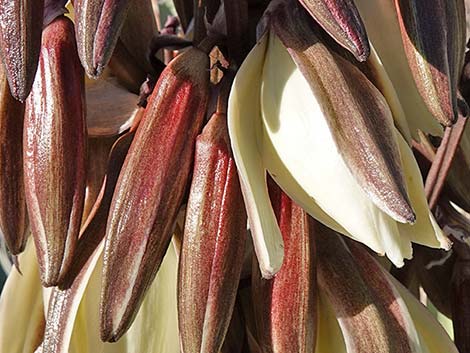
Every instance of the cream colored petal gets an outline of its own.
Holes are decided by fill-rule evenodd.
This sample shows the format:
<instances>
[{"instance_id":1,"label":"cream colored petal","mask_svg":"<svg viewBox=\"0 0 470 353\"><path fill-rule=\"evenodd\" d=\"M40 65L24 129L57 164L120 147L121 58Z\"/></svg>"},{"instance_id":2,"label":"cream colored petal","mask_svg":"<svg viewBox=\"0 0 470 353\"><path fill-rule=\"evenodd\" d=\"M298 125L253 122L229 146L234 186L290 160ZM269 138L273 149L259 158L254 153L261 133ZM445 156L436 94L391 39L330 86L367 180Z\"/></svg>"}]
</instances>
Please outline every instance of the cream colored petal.
<instances>
[{"instance_id":1,"label":"cream colored petal","mask_svg":"<svg viewBox=\"0 0 470 353\"><path fill-rule=\"evenodd\" d=\"M102 255L98 262L89 281L76 317L70 344L70 353L93 353L97 352L108 353L128 353L135 352L158 353L179 353L179 337L177 320L176 292L178 259L174 247L170 245L156 278L149 289L141 307L129 331L116 343L103 343L100 338L99 329L99 301L101 285Z\"/></svg>"},{"instance_id":2,"label":"cream colored petal","mask_svg":"<svg viewBox=\"0 0 470 353\"><path fill-rule=\"evenodd\" d=\"M315 353L347 353L346 347L342 332L332 307L325 293L319 287L319 301L318 328L316 348Z\"/></svg>"},{"instance_id":3,"label":"cream colored petal","mask_svg":"<svg viewBox=\"0 0 470 353\"><path fill-rule=\"evenodd\" d=\"M372 77L369 77L381 92L387 101L393 116L395 125L407 142L411 145L411 135L405 113L402 106L396 91L374 47L371 44L371 52L368 60L365 64L372 70Z\"/></svg>"},{"instance_id":4,"label":"cream colored petal","mask_svg":"<svg viewBox=\"0 0 470 353\"><path fill-rule=\"evenodd\" d=\"M410 199L416 214L417 221L414 225L402 224L397 224L400 234L415 243L435 248L442 248L448 250L451 244L438 225L429 209L425 196L423 183L420 171L412 152L401 135L397 132L397 137L399 144L400 151L407 188Z\"/></svg>"},{"instance_id":5,"label":"cream colored petal","mask_svg":"<svg viewBox=\"0 0 470 353\"><path fill-rule=\"evenodd\" d=\"M14 267L10 273L3 289L0 299L0 352L16 353L29 352L33 352L41 342L45 323L42 292L35 250L33 242L30 238L24 252L19 255L19 261L23 274L21 275Z\"/></svg>"},{"instance_id":6,"label":"cream colored petal","mask_svg":"<svg viewBox=\"0 0 470 353\"><path fill-rule=\"evenodd\" d=\"M425 132L435 135L442 135L443 130L426 107L418 91L409 67L403 46L396 12L393 0L356 0L355 3L364 22L371 43L377 52L393 84L406 116L412 136L418 140L417 130L420 129Z\"/></svg>"},{"instance_id":7,"label":"cream colored petal","mask_svg":"<svg viewBox=\"0 0 470 353\"><path fill-rule=\"evenodd\" d=\"M282 263L283 255L283 245L282 238L269 198L266 182L266 172L258 147L257 136L261 126L260 111L260 88L261 76L267 44L267 35L265 35L249 54L240 68L233 84L229 100L228 113L228 124L232 148L239 175L255 249L261 271L264 278L270 278L278 271Z\"/></svg>"},{"instance_id":8,"label":"cream colored petal","mask_svg":"<svg viewBox=\"0 0 470 353\"><path fill-rule=\"evenodd\" d=\"M370 247L378 253L385 253L398 266L403 265L403 258L411 258L411 245L408 239L399 236L396 222L376 207L363 191L350 173L337 149L319 104L302 75L280 42L271 38L264 67L262 94L262 113L265 130L263 145L273 145L277 153L266 156L270 146L263 151L266 164L272 176L291 198L306 208L310 214L332 228L338 229L323 216L325 212L346 230L346 234ZM285 180L277 174L284 168L289 171L296 182L310 196L310 202L305 204L290 187L290 180ZM318 211L320 207L324 213Z\"/></svg>"},{"instance_id":9,"label":"cream colored petal","mask_svg":"<svg viewBox=\"0 0 470 353\"><path fill-rule=\"evenodd\" d=\"M421 345L426 348L426 351L430 353L458 353L458 351L451 339L443 328L423 305L404 287L392 276L388 272L384 271L400 293L410 313L419 336Z\"/></svg>"},{"instance_id":10,"label":"cream colored petal","mask_svg":"<svg viewBox=\"0 0 470 353\"><path fill-rule=\"evenodd\" d=\"M177 317L177 297L176 293L178 266L178 258L173 246L169 246L168 250L155 280L151 286L146 296L134 322L128 332L122 337L127 343L127 352L170 353L180 353L179 335Z\"/></svg>"}]
</instances>

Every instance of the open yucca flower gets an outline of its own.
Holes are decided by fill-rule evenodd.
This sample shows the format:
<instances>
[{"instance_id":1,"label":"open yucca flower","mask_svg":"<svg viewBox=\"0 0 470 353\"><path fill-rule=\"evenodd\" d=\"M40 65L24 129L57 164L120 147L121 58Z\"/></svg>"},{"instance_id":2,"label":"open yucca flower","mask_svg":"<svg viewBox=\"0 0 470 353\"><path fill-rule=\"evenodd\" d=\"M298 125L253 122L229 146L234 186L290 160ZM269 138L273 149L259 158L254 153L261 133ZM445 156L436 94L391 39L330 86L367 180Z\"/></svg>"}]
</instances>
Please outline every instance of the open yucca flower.
<instances>
[{"instance_id":1,"label":"open yucca flower","mask_svg":"<svg viewBox=\"0 0 470 353\"><path fill-rule=\"evenodd\" d=\"M35 1L0 1L1 106L0 113L0 228L7 253L13 264L0 298L0 352L277 352L414 352L433 353L470 351L469 297L470 167L470 134L466 128L469 69L465 66L465 8L463 0L404 1L398 0L298 0L172 1L177 14L159 27L158 2L117 0ZM437 320L440 316L453 324L445 329Z\"/></svg>"}]
</instances>

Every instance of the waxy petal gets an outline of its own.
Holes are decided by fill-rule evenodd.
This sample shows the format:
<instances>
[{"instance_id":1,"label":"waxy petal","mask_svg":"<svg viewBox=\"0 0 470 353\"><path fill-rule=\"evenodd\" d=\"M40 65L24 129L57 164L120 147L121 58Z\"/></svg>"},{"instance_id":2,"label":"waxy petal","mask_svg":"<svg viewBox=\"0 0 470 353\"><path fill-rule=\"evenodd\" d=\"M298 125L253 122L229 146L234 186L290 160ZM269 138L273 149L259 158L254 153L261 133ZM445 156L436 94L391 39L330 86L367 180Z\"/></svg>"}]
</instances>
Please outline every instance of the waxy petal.
<instances>
[{"instance_id":1,"label":"waxy petal","mask_svg":"<svg viewBox=\"0 0 470 353\"><path fill-rule=\"evenodd\" d=\"M126 352L171 353L181 353L178 327L177 304L177 290L178 256L174 247L170 245L165 255L157 275L150 287L142 303L141 308L128 332L122 337L118 344L122 341L126 348ZM110 349L108 353L114 353L113 347L116 344L108 345Z\"/></svg>"},{"instance_id":2,"label":"waxy petal","mask_svg":"<svg viewBox=\"0 0 470 353\"><path fill-rule=\"evenodd\" d=\"M132 1L128 0L76 0L74 4L78 51L83 66L88 76L95 78L101 75L102 72L108 63L115 47Z\"/></svg>"},{"instance_id":3,"label":"waxy petal","mask_svg":"<svg viewBox=\"0 0 470 353\"><path fill-rule=\"evenodd\" d=\"M465 30L465 9L464 0L449 1L445 0L422 1L418 0L395 0L402 38L405 51L412 74L417 87L428 109L440 123L448 126L454 122L458 114L457 101L457 94L458 84L463 66L466 39Z\"/></svg>"},{"instance_id":4,"label":"waxy petal","mask_svg":"<svg viewBox=\"0 0 470 353\"><path fill-rule=\"evenodd\" d=\"M83 226L74 257L74 261L64 280L64 288L54 288L49 301L49 308L42 348L43 352L65 353L69 351L73 329L81 301L91 277L103 252L106 221L118 176L134 134L133 132L129 132L116 141L110 153L106 176L100 193L88 218Z\"/></svg>"},{"instance_id":5,"label":"waxy petal","mask_svg":"<svg viewBox=\"0 0 470 353\"><path fill-rule=\"evenodd\" d=\"M263 112L264 134L261 139L263 161L273 178L290 197L315 218L339 232L366 244L378 253L385 253L398 266L403 265L403 258L411 257L411 247L410 240L431 246L448 248L449 244L433 220L426 202L420 173L410 149L397 131L393 131L399 148L408 195L417 215L417 221L414 225L398 223L379 209L368 197L351 174L337 148L318 101L312 92L309 85L279 40L274 37L270 41L270 45L264 69L263 92L264 108ZM304 162L305 151L309 151L308 156L308 164Z\"/></svg>"},{"instance_id":6,"label":"waxy petal","mask_svg":"<svg viewBox=\"0 0 470 353\"><path fill-rule=\"evenodd\" d=\"M361 62L366 60L370 53L369 43L366 30L353 0L299 0L300 2L322 28L342 46L348 50Z\"/></svg>"},{"instance_id":7,"label":"waxy petal","mask_svg":"<svg viewBox=\"0 0 470 353\"><path fill-rule=\"evenodd\" d=\"M266 182L266 173L258 146L258 134L261 128L260 113L260 99L261 77L268 37L264 36L258 44L254 47L241 66L233 83L228 108L228 124L232 148L238 171L243 195L246 207L255 250L263 278L270 278L280 269L283 258L283 246L282 237L269 198Z\"/></svg>"},{"instance_id":8,"label":"waxy petal","mask_svg":"<svg viewBox=\"0 0 470 353\"><path fill-rule=\"evenodd\" d=\"M23 251L26 244L27 236L28 221L25 197L23 173L23 158L22 154L23 138L23 130L24 104L18 101L11 95L4 69L0 67L0 154L1 158L0 165L0 229L10 253L16 255Z\"/></svg>"},{"instance_id":9,"label":"waxy petal","mask_svg":"<svg viewBox=\"0 0 470 353\"><path fill-rule=\"evenodd\" d=\"M334 310L324 291L319 286L318 291L318 332L315 353L328 353L332 352L339 353L348 353L344 338Z\"/></svg>"},{"instance_id":10,"label":"waxy petal","mask_svg":"<svg viewBox=\"0 0 470 353\"><path fill-rule=\"evenodd\" d=\"M46 27L43 32L42 47L39 67L32 91L27 101L25 119L24 157L25 188L29 217L38 255L43 285L48 286L57 285L69 268L79 231L82 214L85 191L86 141L86 130L83 70L78 58L72 21L64 17L59 17Z\"/></svg>"},{"instance_id":11,"label":"waxy petal","mask_svg":"<svg viewBox=\"0 0 470 353\"><path fill-rule=\"evenodd\" d=\"M441 135L443 131L442 127L436 120L426 106L415 84L412 73L408 64L400 33L400 28L395 7L393 1L387 0L354 0L365 26L372 45L375 49L394 87L408 122L411 135L414 139L419 140L418 134L418 130L435 135ZM387 94L383 93L387 98L391 106L393 106Z\"/></svg>"},{"instance_id":12,"label":"waxy petal","mask_svg":"<svg viewBox=\"0 0 470 353\"><path fill-rule=\"evenodd\" d=\"M236 168L230 148L225 114L216 113L211 118L196 142L195 160L190 194L186 210L186 218L179 267L178 294L178 313L183 352L219 352L224 341L234 306L244 258L247 219Z\"/></svg>"},{"instance_id":13,"label":"waxy petal","mask_svg":"<svg viewBox=\"0 0 470 353\"><path fill-rule=\"evenodd\" d=\"M50 325L69 326L71 336L67 345L59 345L57 349L50 352L59 353L65 352L74 353L93 353L97 352L110 353L144 352L149 353L180 353L178 331L176 301L177 267L177 257L174 249L169 247L156 278L150 287L142 305L142 310L139 311L133 324L127 333L116 343L111 344L102 342L99 333L99 293L101 286L102 258L101 251L93 255L95 265L91 268L92 272L81 286L86 288L83 294L73 299L76 303L77 307L74 312L68 311L70 300L66 298L64 308L64 315L56 317L62 321L53 321ZM59 335L57 339L63 339ZM76 296L74 292L71 296Z\"/></svg>"},{"instance_id":14,"label":"waxy petal","mask_svg":"<svg viewBox=\"0 0 470 353\"><path fill-rule=\"evenodd\" d=\"M343 334L348 352L363 352L367 351L382 352L421 352L418 343L418 336L409 313L397 291L385 276L378 266L361 267L348 250L339 235L323 226L318 224L319 231L316 235L318 251L318 271L319 285L325 292L334 310Z\"/></svg>"},{"instance_id":15,"label":"waxy petal","mask_svg":"<svg viewBox=\"0 0 470 353\"><path fill-rule=\"evenodd\" d=\"M376 205L397 221L405 223L413 223L415 219L406 191L396 140L394 134L393 117L385 99L367 78L352 64L333 53L322 43L317 33L312 29L299 7L278 5L269 16L273 30L287 49L308 83L319 104L336 144L337 148L354 177ZM275 115L275 111L269 109L269 103L263 102L268 110L262 114ZM264 84L266 92L275 84L272 80ZM268 81L273 71L265 70Z\"/></svg>"},{"instance_id":16,"label":"waxy petal","mask_svg":"<svg viewBox=\"0 0 470 353\"><path fill-rule=\"evenodd\" d=\"M25 352L33 352L40 344L43 336L45 321L44 316L43 299L41 295L41 284L39 278L38 268L35 253L34 245L31 240L27 245L24 252L18 256L22 269L21 275L16 268L13 268L4 285L0 299L0 351L16 353Z\"/></svg>"},{"instance_id":17,"label":"waxy petal","mask_svg":"<svg viewBox=\"0 0 470 353\"><path fill-rule=\"evenodd\" d=\"M394 305L389 306L393 310L399 306L403 310L405 305L409 314L418 337L410 335L410 339L416 339L415 343L420 352L438 353L442 352L457 353L456 347L443 328L425 307L405 288L378 263L364 248L349 242L349 249L353 255L358 268L371 287L379 293L384 293L383 288L385 286L393 289L393 293L400 298Z\"/></svg>"},{"instance_id":18,"label":"waxy petal","mask_svg":"<svg viewBox=\"0 0 470 353\"><path fill-rule=\"evenodd\" d=\"M278 221L284 241L285 253L284 261L280 270L274 278L269 280L262 279L257 268L252 275L252 286L254 307L258 338L265 352L296 352L303 353L315 351L317 323L317 294L316 264L314 240L315 236L315 221L278 189L278 198L272 202L278 216Z\"/></svg>"},{"instance_id":19,"label":"waxy petal","mask_svg":"<svg viewBox=\"0 0 470 353\"><path fill-rule=\"evenodd\" d=\"M115 341L128 329L142 301L144 295L155 276L171 239L174 223L180 207L191 169L195 139L201 128L207 105L209 92L209 57L197 48L191 48L173 60L167 67L159 78L141 121L121 172L113 199L107 224L103 274L103 286L101 298L101 336L104 341Z\"/></svg>"},{"instance_id":20,"label":"waxy petal","mask_svg":"<svg viewBox=\"0 0 470 353\"><path fill-rule=\"evenodd\" d=\"M44 0L0 0L0 53L5 69L13 97L21 101L25 101L31 90L38 65L39 55L41 44L41 34L43 23L43 12Z\"/></svg>"}]
</instances>

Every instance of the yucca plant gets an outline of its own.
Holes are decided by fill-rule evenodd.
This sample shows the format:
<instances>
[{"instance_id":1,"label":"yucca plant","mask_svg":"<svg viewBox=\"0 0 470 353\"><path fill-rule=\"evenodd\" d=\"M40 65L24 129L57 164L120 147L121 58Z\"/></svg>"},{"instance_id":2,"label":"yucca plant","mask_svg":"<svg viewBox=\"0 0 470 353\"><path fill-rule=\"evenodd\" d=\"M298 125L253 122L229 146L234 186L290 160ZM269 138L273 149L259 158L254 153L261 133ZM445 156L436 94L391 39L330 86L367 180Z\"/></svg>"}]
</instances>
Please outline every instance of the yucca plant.
<instances>
[{"instance_id":1,"label":"yucca plant","mask_svg":"<svg viewBox=\"0 0 470 353\"><path fill-rule=\"evenodd\" d=\"M1 259L9 274L0 298L0 352L46 352L319 353L467 353L470 349L470 129L466 127L470 98L470 68L466 54L466 13L464 0L190 0L159 1L141 0L0 0L0 203ZM159 14L160 5L174 14L162 19Z\"/></svg>"}]
</instances>

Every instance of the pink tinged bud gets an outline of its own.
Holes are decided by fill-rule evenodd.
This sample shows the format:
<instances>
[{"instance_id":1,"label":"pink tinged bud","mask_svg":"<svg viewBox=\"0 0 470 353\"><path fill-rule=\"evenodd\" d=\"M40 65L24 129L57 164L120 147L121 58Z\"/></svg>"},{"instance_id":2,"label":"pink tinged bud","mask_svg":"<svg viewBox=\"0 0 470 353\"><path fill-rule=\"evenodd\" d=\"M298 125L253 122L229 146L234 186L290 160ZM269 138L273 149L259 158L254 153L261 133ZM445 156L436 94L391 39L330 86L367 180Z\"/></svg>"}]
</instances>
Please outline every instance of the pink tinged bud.
<instances>
[{"instance_id":1,"label":"pink tinged bud","mask_svg":"<svg viewBox=\"0 0 470 353\"><path fill-rule=\"evenodd\" d=\"M24 130L24 167L26 199L32 232L36 245L42 282L44 286L53 286L59 283L70 266L80 226L84 200L86 176L85 170L86 162L86 131L83 70L78 58L72 21L64 17L59 17L46 27L43 33L40 62L32 91L27 101Z\"/></svg>"},{"instance_id":2,"label":"pink tinged bud","mask_svg":"<svg viewBox=\"0 0 470 353\"><path fill-rule=\"evenodd\" d=\"M25 197L23 170L23 134L24 104L19 102L11 95L5 72L1 67L0 72L0 183L0 230L4 237L7 246L12 255L16 255L22 252L26 246L28 222Z\"/></svg>"},{"instance_id":3,"label":"pink tinged bud","mask_svg":"<svg viewBox=\"0 0 470 353\"><path fill-rule=\"evenodd\" d=\"M171 62L161 75L150 98L118 180L111 207L107 224L101 299L101 336L104 341L116 341L129 327L139 308L146 291L155 277L170 241L175 220L181 205L190 174L193 158L195 140L201 128L206 111L209 92L209 57L198 49L192 47Z\"/></svg>"},{"instance_id":4,"label":"pink tinged bud","mask_svg":"<svg viewBox=\"0 0 470 353\"><path fill-rule=\"evenodd\" d=\"M247 218L235 163L231 151L225 114L215 113L197 140L194 170L187 210L179 269L178 292L178 318L183 352L220 352L227 331L234 307L244 256L247 228Z\"/></svg>"},{"instance_id":5,"label":"pink tinged bud","mask_svg":"<svg viewBox=\"0 0 470 353\"><path fill-rule=\"evenodd\" d=\"M23 102L26 100L31 90L38 64L39 55L41 44L41 34L43 23L43 0L0 0L0 53L13 97Z\"/></svg>"},{"instance_id":6,"label":"pink tinged bud","mask_svg":"<svg viewBox=\"0 0 470 353\"><path fill-rule=\"evenodd\" d=\"M268 280L262 279L257 266L253 266L256 270L253 276L253 298L258 337L265 352L281 353L286 352L313 353L315 349L317 322L317 297L316 260L314 240L316 227L315 222L305 211L288 198L275 184L271 183L270 188L271 199L277 216L284 243L284 259L281 269L273 279Z\"/></svg>"}]
</instances>

